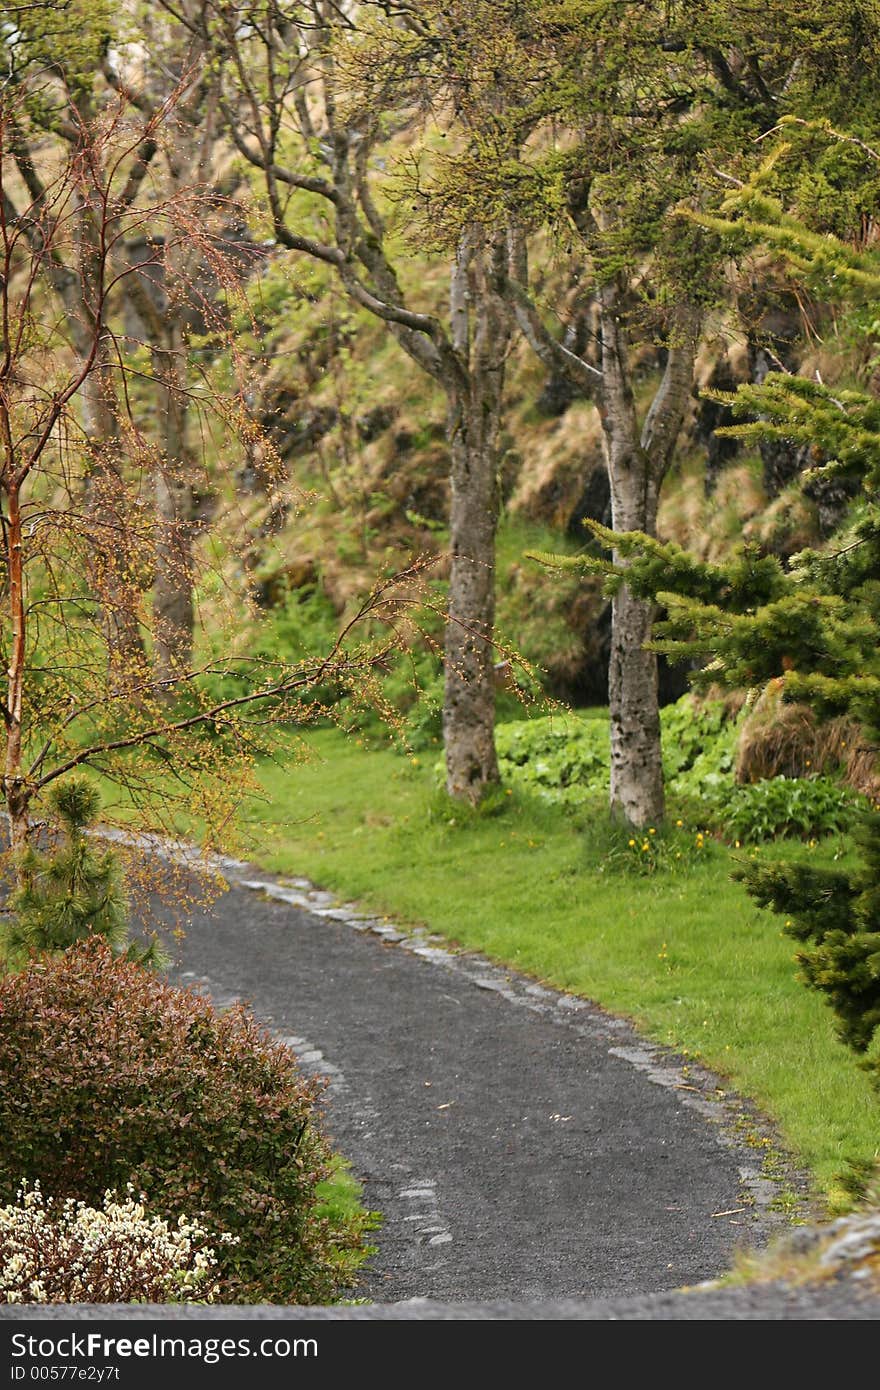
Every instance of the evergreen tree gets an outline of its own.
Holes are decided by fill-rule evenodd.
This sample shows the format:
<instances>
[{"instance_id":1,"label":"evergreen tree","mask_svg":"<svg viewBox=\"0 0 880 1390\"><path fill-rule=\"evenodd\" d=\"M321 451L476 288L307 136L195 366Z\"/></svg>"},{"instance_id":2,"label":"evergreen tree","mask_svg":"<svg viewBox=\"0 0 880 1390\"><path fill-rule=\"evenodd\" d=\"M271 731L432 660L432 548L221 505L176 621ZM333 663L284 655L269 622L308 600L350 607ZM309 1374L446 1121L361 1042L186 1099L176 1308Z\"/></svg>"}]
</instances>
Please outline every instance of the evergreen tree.
<instances>
[{"instance_id":1,"label":"evergreen tree","mask_svg":"<svg viewBox=\"0 0 880 1390\"><path fill-rule=\"evenodd\" d=\"M0 957L8 968L18 969L35 954L59 954L77 942L92 936L103 936L115 953L149 966L164 963L155 941L146 946L129 940L128 909L119 862L111 850L97 850L86 832L96 819L101 805L98 792L83 778L71 778L51 790L51 806L63 830L64 840L49 853L28 846L22 857L20 884L11 899L11 917L0 925Z\"/></svg>"},{"instance_id":2,"label":"evergreen tree","mask_svg":"<svg viewBox=\"0 0 880 1390\"><path fill-rule=\"evenodd\" d=\"M722 432L744 439L773 438L809 444L816 465L803 473L801 483L844 477L857 481L859 494L841 531L822 550L803 550L787 567L777 558L745 545L725 564L704 564L679 547L638 532L619 534L588 522L596 539L615 554L615 561L596 555L567 560L543 555L544 562L603 572L612 591L625 581L633 592L662 603L666 616L655 625L653 647L673 658L699 659L694 684L756 687L777 681L784 701L809 703L821 718L848 714L861 725L868 749L880 749L880 410L876 372L866 389L838 389L813 379L778 372L722 398L741 420ZM861 859L852 871L786 864L747 864L736 873L758 903L784 915L786 931L801 944L797 956L805 983L824 994L834 1011L840 1038L859 1053L866 1054L880 1026L880 807L873 807L855 833ZM880 293L880 255L873 249L857 248L832 233L817 234L767 189L788 146L781 146L746 185L728 199L722 216L707 220L716 230L746 243L772 244L813 288L842 291L851 317L869 350L877 334ZM826 138L858 149L877 175L880 158L867 144L825 129ZM880 1088L880 1058L874 1055L864 1063Z\"/></svg>"}]
</instances>

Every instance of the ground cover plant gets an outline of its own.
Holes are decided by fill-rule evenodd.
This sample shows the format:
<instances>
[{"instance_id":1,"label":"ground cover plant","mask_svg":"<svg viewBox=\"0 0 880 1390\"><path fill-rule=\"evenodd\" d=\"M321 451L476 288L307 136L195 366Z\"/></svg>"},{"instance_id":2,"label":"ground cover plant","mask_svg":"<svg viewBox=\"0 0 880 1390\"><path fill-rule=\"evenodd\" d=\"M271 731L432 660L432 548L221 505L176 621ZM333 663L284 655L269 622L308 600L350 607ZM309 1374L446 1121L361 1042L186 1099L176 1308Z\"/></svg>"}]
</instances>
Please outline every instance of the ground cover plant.
<instances>
[{"instance_id":1,"label":"ground cover plant","mask_svg":"<svg viewBox=\"0 0 880 1390\"><path fill-rule=\"evenodd\" d=\"M510 785L473 812L447 800L436 790L431 755L402 758L398 752L327 729L308 735L315 757L293 777L269 762L258 773L267 799L251 803L241 821L240 849L276 873L301 873L400 922L422 922L465 948L479 950L563 989L583 994L632 1019L652 1038L703 1059L776 1121L784 1144L811 1171L819 1192L831 1203L846 1203L852 1177L877 1159L876 1106L868 1081L836 1037L830 1011L798 982L793 946L775 916L755 905L730 874L739 864L783 857L790 863L845 865L847 852L841 839L777 841L770 846L723 846L705 824L680 816L637 837L609 826L604 798L575 808L551 806Z\"/></svg>"},{"instance_id":2,"label":"ground cover plant","mask_svg":"<svg viewBox=\"0 0 880 1390\"><path fill-rule=\"evenodd\" d=\"M661 710L661 734L668 793L693 822L718 831L731 844L762 841L789 834L809 838L849 830L867 800L829 775L777 776L740 784L735 779L735 765L744 712L732 714L721 699L698 701L687 695ZM552 804L577 807L592 801L609 787L610 757L607 715L602 709L575 713L568 711L501 724L496 733L500 767L507 783Z\"/></svg>"}]
</instances>

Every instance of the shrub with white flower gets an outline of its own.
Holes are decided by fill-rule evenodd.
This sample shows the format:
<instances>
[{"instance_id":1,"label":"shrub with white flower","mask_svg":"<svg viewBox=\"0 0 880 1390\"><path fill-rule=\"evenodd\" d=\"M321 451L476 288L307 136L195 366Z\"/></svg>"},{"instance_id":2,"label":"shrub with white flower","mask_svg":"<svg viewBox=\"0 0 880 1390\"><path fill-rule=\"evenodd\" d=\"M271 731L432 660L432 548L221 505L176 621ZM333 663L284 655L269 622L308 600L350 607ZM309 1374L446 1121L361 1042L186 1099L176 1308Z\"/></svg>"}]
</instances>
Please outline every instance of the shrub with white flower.
<instances>
[{"instance_id":1,"label":"shrub with white flower","mask_svg":"<svg viewBox=\"0 0 880 1390\"><path fill-rule=\"evenodd\" d=\"M107 1190L100 1210L69 1197L60 1203L43 1195L39 1184L22 1183L15 1203L0 1208L0 1299L8 1304L212 1301L217 1286L215 1249L208 1245L209 1232L196 1221L181 1217L173 1225L158 1215L147 1216L142 1195L138 1201L131 1185L124 1200ZM226 1245L235 1239L225 1233L214 1239Z\"/></svg>"}]
</instances>

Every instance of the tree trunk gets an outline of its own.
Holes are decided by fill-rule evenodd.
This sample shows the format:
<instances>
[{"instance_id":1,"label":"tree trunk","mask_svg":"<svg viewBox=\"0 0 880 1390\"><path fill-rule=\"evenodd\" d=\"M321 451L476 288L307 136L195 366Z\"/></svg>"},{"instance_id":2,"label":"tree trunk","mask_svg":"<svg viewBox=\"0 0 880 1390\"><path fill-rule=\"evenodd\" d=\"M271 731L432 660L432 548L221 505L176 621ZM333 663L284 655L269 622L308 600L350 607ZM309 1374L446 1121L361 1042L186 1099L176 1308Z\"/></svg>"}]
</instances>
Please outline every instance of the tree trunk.
<instances>
[{"instance_id":1,"label":"tree trunk","mask_svg":"<svg viewBox=\"0 0 880 1390\"><path fill-rule=\"evenodd\" d=\"M657 659L644 645L650 640L655 609L653 603L634 596L624 584L612 600L612 634L609 668L609 700L611 724L611 775L610 804L612 814L639 828L661 823L665 812L665 800L660 738Z\"/></svg>"},{"instance_id":2,"label":"tree trunk","mask_svg":"<svg viewBox=\"0 0 880 1390\"><path fill-rule=\"evenodd\" d=\"M138 283L141 294L135 309L144 308L144 328L153 350L154 377L157 381L161 454L154 476L157 534L155 550L156 567L152 598L154 673L158 681L170 681L191 669L194 637L194 541L200 518L197 491L194 485L194 459L188 447L189 394L188 377L190 333L206 313L199 284L206 270L222 284L223 272L214 259L218 250L204 228L198 235L171 237L163 244L159 273ZM191 186L208 188L215 178L214 159L217 130L216 92L212 84L198 83L181 107L182 117L172 148L166 151L170 196L185 198ZM195 62L196 50L189 48L181 69ZM237 273L231 259L224 273Z\"/></svg>"},{"instance_id":3,"label":"tree trunk","mask_svg":"<svg viewBox=\"0 0 880 1390\"><path fill-rule=\"evenodd\" d=\"M670 346L665 373L643 425L639 427L629 373L627 336L621 321L622 285L610 284L601 291L602 383L600 408L611 495L613 529L655 535L660 489L672 458L691 386L698 319L686 306L681 312L681 339ZM636 597L624 584L613 598L609 686L611 750L610 812L638 829L661 823L665 813L656 655L644 648L650 638L655 609L653 602ZM624 565L624 558L615 552L614 563Z\"/></svg>"},{"instance_id":4,"label":"tree trunk","mask_svg":"<svg viewBox=\"0 0 880 1390\"><path fill-rule=\"evenodd\" d=\"M170 681L188 670L192 662L194 618L193 588L194 562L193 556L194 510L192 491L185 477L181 477L179 465L162 463L156 470L155 485L156 518L159 530L156 547L156 572L153 594L154 672L157 682Z\"/></svg>"},{"instance_id":5,"label":"tree trunk","mask_svg":"<svg viewBox=\"0 0 880 1390\"><path fill-rule=\"evenodd\" d=\"M6 697L3 711L6 736L4 775L4 796L10 831L10 841L17 880L21 880L21 857L27 845L29 826L29 793L22 773L23 695L26 643L26 606L24 588L23 534L19 480L12 475L8 462L3 491L6 497L5 556L8 578L8 597L11 641L8 659Z\"/></svg>"},{"instance_id":6,"label":"tree trunk","mask_svg":"<svg viewBox=\"0 0 880 1390\"><path fill-rule=\"evenodd\" d=\"M498 517L498 448L506 355L510 339L510 323L498 286L498 277L504 274L504 239L497 238L486 244L471 233L464 233L452 277L451 308L453 346L467 366L466 385L451 394L449 424L452 456L450 538L451 563L445 645L445 682L443 720L447 794L476 804L488 787L500 781L494 739L495 691L493 634L495 607L495 534Z\"/></svg>"},{"instance_id":7,"label":"tree trunk","mask_svg":"<svg viewBox=\"0 0 880 1390\"><path fill-rule=\"evenodd\" d=\"M123 681L141 684L148 666L138 616L141 599L137 535L132 523L129 493L122 476L122 447L111 370L103 341L98 347L105 360L88 376L81 392L83 423L89 457L84 487L84 499L87 522L88 565L90 585L101 608L110 670Z\"/></svg>"},{"instance_id":8,"label":"tree trunk","mask_svg":"<svg viewBox=\"0 0 880 1390\"><path fill-rule=\"evenodd\" d=\"M120 414L116 388L112 337L107 324L106 290L108 271L105 228L94 210L102 204L93 166L85 160L83 185L77 188L75 229L78 254L77 274L65 280L61 291L68 312L75 349L84 360L94 351L94 365L84 381L80 394L88 458L84 489L90 583L102 609L110 670L124 682L141 683L148 665L138 620L140 601L135 535L123 477Z\"/></svg>"},{"instance_id":9,"label":"tree trunk","mask_svg":"<svg viewBox=\"0 0 880 1390\"><path fill-rule=\"evenodd\" d=\"M445 644L445 677L443 727L446 764L446 787L450 796L476 803L489 785L499 782L494 736L495 701L493 632L494 620L494 536L497 519L497 485L494 449L488 446L477 410L470 410L469 427L463 423L452 446L451 562Z\"/></svg>"},{"instance_id":10,"label":"tree trunk","mask_svg":"<svg viewBox=\"0 0 880 1390\"><path fill-rule=\"evenodd\" d=\"M30 796L23 782L6 777L5 793L6 810L8 819L14 878L18 888L24 887L28 878L22 862L28 843L30 824L29 810Z\"/></svg>"},{"instance_id":11,"label":"tree trunk","mask_svg":"<svg viewBox=\"0 0 880 1390\"><path fill-rule=\"evenodd\" d=\"M195 503L186 444L186 344L179 318L171 317L168 324L166 349L153 355L159 359L156 376L162 387L160 411L164 429L163 454L156 468L154 481L157 525L156 570L153 592L154 670L157 681L169 681L189 669L192 660L194 621L193 585L194 581L193 547L195 526Z\"/></svg>"}]
</instances>

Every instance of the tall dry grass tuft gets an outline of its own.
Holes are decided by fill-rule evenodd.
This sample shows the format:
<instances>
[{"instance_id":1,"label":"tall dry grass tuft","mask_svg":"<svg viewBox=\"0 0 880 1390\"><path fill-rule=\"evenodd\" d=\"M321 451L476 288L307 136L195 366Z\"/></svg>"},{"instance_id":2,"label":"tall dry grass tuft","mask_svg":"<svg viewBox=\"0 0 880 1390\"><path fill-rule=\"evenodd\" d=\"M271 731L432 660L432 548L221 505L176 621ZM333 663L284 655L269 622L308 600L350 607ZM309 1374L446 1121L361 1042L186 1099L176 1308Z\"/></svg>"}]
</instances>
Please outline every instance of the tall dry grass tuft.
<instances>
[{"instance_id":1,"label":"tall dry grass tuft","mask_svg":"<svg viewBox=\"0 0 880 1390\"><path fill-rule=\"evenodd\" d=\"M659 508L658 531L663 538L684 546L703 560L722 563L729 555L732 547L742 541L748 527L767 509L768 501L754 460L746 459L729 465L719 474L714 491L707 495L702 464L691 458L666 491Z\"/></svg>"},{"instance_id":2,"label":"tall dry grass tuft","mask_svg":"<svg viewBox=\"0 0 880 1390\"><path fill-rule=\"evenodd\" d=\"M844 772L844 779L853 789L862 793L874 803L880 802L880 764L877 746L871 742L864 729L853 720L843 718L834 720L819 730L820 744L823 748L827 744L829 763L835 756Z\"/></svg>"},{"instance_id":3,"label":"tall dry grass tuft","mask_svg":"<svg viewBox=\"0 0 880 1390\"><path fill-rule=\"evenodd\" d=\"M880 768L876 749L856 720L841 717L820 723L808 705L782 702L781 681L773 681L762 691L744 722L738 743L735 770L736 781L742 785L778 776L795 777L841 772L847 785L875 801L880 800Z\"/></svg>"}]
</instances>

